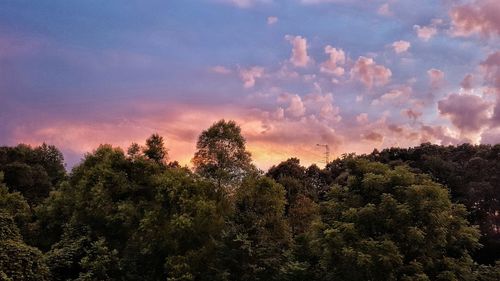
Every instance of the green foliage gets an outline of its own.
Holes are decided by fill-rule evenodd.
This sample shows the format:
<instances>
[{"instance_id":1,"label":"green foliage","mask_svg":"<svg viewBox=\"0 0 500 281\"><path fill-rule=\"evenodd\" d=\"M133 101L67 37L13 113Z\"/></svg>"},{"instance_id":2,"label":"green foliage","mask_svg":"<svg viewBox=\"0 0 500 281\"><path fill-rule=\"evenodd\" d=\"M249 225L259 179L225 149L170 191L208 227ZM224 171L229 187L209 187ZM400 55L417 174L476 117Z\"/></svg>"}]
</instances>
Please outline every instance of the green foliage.
<instances>
[{"instance_id":1,"label":"green foliage","mask_svg":"<svg viewBox=\"0 0 500 281\"><path fill-rule=\"evenodd\" d=\"M50 276L41 252L37 249L29 246L24 243L17 227L10 215L0 211L0 276L2 280L31 281L39 281L50 280L49 277Z\"/></svg>"},{"instance_id":2,"label":"green foliage","mask_svg":"<svg viewBox=\"0 0 500 281\"><path fill-rule=\"evenodd\" d=\"M29 205L22 195L18 192L9 192L6 186L2 182L4 173L0 172L0 212L7 214L13 218L16 226L20 228L21 232L24 236L31 234L31 225L30 225L32 213Z\"/></svg>"},{"instance_id":3,"label":"green foliage","mask_svg":"<svg viewBox=\"0 0 500 281\"><path fill-rule=\"evenodd\" d=\"M219 188L223 187L233 189L235 185L239 183L246 174L255 169L251 163L251 157L250 153L246 151L245 140L242 136L240 127L233 121L220 120L209 128L200 134L197 144L197 150L192 161L197 173L216 182Z\"/></svg>"},{"instance_id":4,"label":"green foliage","mask_svg":"<svg viewBox=\"0 0 500 281\"><path fill-rule=\"evenodd\" d=\"M411 149L393 148L360 156L349 154L335 160L322 169L314 165L305 169L295 157L270 168L265 177L253 166L239 127L232 121L221 120L201 134L193 160L195 173L175 162L166 163L167 150L160 135L152 135L143 147L133 143L127 151L104 144L89 154L66 176L62 156L55 147L44 145L34 148L24 145L0 148L0 280L47 280L76 281L105 280L185 281L212 280L275 280L279 281L320 280L453 280L482 281L499 280L499 265L491 263L498 255L499 227L498 183L500 146L474 146L444 147L427 144ZM479 247L479 231L468 222L479 224L486 246L475 261L471 256ZM474 261L490 263L480 265Z\"/></svg>"},{"instance_id":5,"label":"green foliage","mask_svg":"<svg viewBox=\"0 0 500 281\"><path fill-rule=\"evenodd\" d=\"M496 281L500 280L500 262L496 262L495 264L490 266L482 265L478 267L475 273L476 277L476 281Z\"/></svg>"},{"instance_id":6,"label":"green foliage","mask_svg":"<svg viewBox=\"0 0 500 281\"><path fill-rule=\"evenodd\" d=\"M224 243L220 254L221 264L225 269L229 280L279 280L281 269L287 265L287 251L291 244L290 231L284 216L285 194L283 187L267 177L247 177L236 191L235 208L224 237Z\"/></svg>"},{"instance_id":7,"label":"green foliage","mask_svg":"<svg viewBox=\"0 0 500 281\"><path fill-rule=\"evenodd\" d=\"M469 211L468 217L472 224L479 226L482 234L480 242L485 246L475 254L475 259L482 263L491 263L500 258L500 212L500 183L499 179L500 171L500 143L494 146L486 145L476 145L465 144L458 146L440 146L426 143L417 147L405 149L401 148L389 148L379 152L375 152L365 157L373 160L389 164L394 166L403 163L411 167L416 171L427 173L436 181L448 187L454 201L464 204Z\"/></svg>"},{"instance_id":8,"label":"green foliage","mask_svg":"<svg viewBox=\"0 0 500 281\"><path fill-rule=\"evenodd\" d=\"M19 145L15 147L0 147L0 171L4 171L4 180L10 191L18 191L23 195L31 206L35 206L41 203L48 196L50 191L64 179L66 174L64 167L62 154L53 146L44 144L35 148L25 145Z\"/></svg>"},{"instance_id":9,"label":"green foliage","mask_svg":"<svg viewBox=\"0 0 500 281\"><path fill-rule=\"evenodd\" d=\"M423 176L412 174L405 166L392 169L385 165L364 160L348 161L349 175L347 185L337 185L332 188L329 200L321 204L321 223L317 227L314 245L320 258L320 267L324 270L326 279L354 280L473 280L473 263L469 253L478 247L479 232L468 225L464 206L451 203L447 190Z\"/></svg>"}]
</instances>

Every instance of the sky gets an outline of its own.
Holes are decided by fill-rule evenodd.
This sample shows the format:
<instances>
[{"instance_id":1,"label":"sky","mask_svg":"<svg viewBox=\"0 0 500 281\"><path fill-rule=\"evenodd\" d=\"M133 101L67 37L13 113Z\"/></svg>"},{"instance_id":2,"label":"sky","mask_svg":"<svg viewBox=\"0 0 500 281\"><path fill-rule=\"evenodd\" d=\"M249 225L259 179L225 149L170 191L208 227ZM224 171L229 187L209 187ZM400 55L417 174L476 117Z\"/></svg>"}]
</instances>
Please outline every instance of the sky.
<instances>
[{"instance_id":1,"label":"sky","mask_svg":"<svg viewBox=\"0 0 500 281\"><path fill-rule=\"evenodd\" d=\"M493 144L500 142L500 4L497 0L425 0L415 1L393 0L129 0L44 1L0 0L0 145L49 143L57 146L64 154L69 167L79 162L83 155L104 142L125 148L133 142L141 144L154 132L164 136L170 159L189 165L200 133L219 119L234 120L239 123L255 163L263 169L292 157L299 157L304 165L323 162L323 148L315 144L329 144L331 159L346 153L369 153L375 148L416 146L423 142L447 145L467 142Z\"/></svg>"}]
</instances>

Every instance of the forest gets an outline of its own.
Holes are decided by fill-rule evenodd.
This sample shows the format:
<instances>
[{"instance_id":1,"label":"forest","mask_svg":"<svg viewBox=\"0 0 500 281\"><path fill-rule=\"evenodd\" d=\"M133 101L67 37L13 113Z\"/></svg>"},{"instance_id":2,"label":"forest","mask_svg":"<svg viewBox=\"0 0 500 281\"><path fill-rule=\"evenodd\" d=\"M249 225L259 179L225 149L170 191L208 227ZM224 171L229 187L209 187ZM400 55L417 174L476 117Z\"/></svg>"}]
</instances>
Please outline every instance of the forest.
<instances>
[{"instance_id":1,"label":"forest","mask_svg":"<svg viewBox=\"0 0 500 281\"><path fill-rule=\"evenodd\" d=\"M291 158L263 172L253 164L240 128L234 121L219 120L200 134L190 169L168 158L168 140L155 133L142 144L133 143L125 149L104 144L89 153L70 171L66 171L62 153L53 145L0 147L0 280L22 281L27 280L89 281L94 280L165 280L172 281L205 280L338 280L342 281L385 280L461 280L500 281L500 145L473 145L443 146L425 143L413 148L390 148L362 155L345 154L321 168L315 165L304 167L297 158Z\"/></svg>"}]
</instances>

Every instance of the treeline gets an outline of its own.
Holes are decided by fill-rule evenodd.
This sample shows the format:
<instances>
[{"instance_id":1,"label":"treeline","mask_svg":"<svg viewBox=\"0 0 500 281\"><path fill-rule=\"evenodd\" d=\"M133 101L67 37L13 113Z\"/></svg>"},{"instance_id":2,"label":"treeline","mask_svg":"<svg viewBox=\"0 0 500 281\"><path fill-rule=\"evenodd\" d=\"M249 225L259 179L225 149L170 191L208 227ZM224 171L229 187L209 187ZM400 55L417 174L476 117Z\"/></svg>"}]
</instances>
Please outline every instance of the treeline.
<instances>
[{"instance_id":1,"label":"treeline","mask_svg":"<svg viewBox=\"0 0 500 281\"><path fill-rule=\"evenodd\" d=\"M321 169L315 165L306 168L294 157L263 172L254 166L239 127L235 122L221 120L203 132L198 139L192 170L169 160L164 138L156 134L147 139L144 146L133 144L125 151L109 145L102 145L83 159L70 173L66 173L62 155L54 146L44 145L35 148L22 144L15 147L0 147L0 280L156 280L400 280L459 280L496 281L500 278L500 235L500 146L479 145L441 146L427 144L407 149L393 148L364 155L344 155Z\"/></svg>"}]
</instances>

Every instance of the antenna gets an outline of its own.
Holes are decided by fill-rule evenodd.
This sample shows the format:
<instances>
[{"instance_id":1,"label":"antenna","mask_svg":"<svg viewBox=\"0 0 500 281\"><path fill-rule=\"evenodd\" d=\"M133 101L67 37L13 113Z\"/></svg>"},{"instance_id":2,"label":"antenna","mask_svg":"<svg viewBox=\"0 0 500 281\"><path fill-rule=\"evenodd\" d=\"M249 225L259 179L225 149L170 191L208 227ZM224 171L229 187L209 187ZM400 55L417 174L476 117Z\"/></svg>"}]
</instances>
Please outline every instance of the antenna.
<instances>
[{"instance_id":1,"label":"antenna","mask_svg":"<svg viewBox=\"0 0 500 281\"><path fill-rule=\"evenodd\" d=\"M325 164L326 166L329 162L329 156L330 152L328 144L315 144L318 146L324 147L325 149L324 158Z\"/></svg>"}]
</instances>

